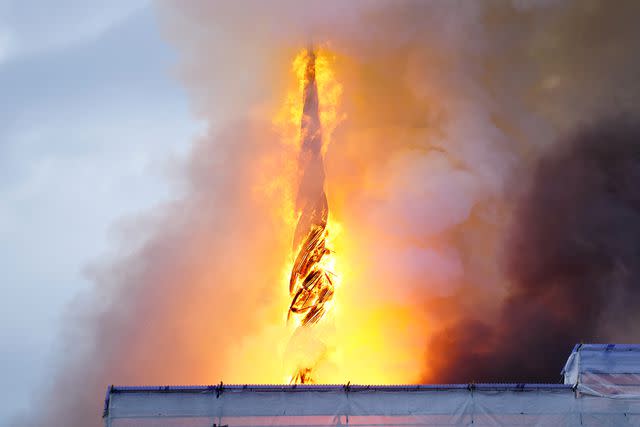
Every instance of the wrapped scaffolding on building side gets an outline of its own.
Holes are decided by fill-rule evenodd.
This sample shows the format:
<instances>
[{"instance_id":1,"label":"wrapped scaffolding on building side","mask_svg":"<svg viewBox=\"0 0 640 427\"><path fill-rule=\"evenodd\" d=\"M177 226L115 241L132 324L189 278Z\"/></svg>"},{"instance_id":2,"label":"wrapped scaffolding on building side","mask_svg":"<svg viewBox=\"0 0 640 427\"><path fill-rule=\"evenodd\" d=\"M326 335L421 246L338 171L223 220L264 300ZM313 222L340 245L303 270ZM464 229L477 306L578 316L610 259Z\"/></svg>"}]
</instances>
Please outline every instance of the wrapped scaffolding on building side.
<instances>
[{"instance_id":1,"label":"wrapped scaffolding on building side","mask_svg":"<svg viewBox=\"0 0 640 427\"><path fill-rule=\"evenodd\" d=\"M229 385L174 387L109 387L105 404L104 419L105 427L190 427L255 426L333 426L342 425L363 426L583 426L640 426L640 401L638 379L640 375L640 345L580 345L575 348L564 368L565 384L465 384L404 386L312 385Z\"/></svg>"}]
</instances>

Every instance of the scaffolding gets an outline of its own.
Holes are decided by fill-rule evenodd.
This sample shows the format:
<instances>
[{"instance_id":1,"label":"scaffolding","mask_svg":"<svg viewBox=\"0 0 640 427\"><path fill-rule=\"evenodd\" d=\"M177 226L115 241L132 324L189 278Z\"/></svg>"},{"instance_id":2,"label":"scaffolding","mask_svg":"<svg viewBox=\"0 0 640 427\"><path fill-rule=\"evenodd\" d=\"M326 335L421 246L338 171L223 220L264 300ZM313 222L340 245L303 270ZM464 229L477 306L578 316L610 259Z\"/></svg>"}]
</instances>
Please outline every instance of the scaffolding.
<instances>
[{"instance_id":1,"label":"scaffolding","mask_svg":"<svg viewBox=\"0 0 640 427\"><path fill-rule=\"evenodd\" d=\"M152 427L329 426L348 425L361 427L416 426L640 426L640 383L640 345L576 345L563 371L566 384L464 384L383 386L361 385L217 385L208 386L109 387L105 403L104 417L105 427Z\"/></svg>"}]
</instances>

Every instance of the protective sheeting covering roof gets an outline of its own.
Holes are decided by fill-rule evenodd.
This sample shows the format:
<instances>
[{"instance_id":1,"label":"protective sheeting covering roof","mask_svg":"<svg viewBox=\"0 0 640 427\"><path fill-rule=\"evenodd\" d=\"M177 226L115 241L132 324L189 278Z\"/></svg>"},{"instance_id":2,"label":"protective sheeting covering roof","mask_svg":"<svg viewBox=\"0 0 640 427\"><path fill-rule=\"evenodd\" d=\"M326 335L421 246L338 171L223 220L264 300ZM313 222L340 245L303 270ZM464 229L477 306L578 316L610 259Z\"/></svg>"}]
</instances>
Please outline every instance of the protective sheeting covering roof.
<instances>
[{"instance_id":1,"label":"protective sheeting covering roof","mask_svg":"<svg viewBox=\"0 0 640 427\"><path fill-rule=\"evenodd\" d=\"M232 385L177 387L109 387L105 403L104 420L106 427L205 427L260 426L326 426L349 425L362 427L413 426L640 426L640 396L630 382L635 381L640 370L640 346L606 345L580 345L575 348L563 370L566 384L464 384L407 386L249 385Z\"/></svg>"},{"instance_id":2,"label":"protective sheeting covering roof","mask_svg":"<svg viewBox=\"0 0 640 427\"><path fill-rule=\"evenodd\" d=\"M579 393L618 399L640 399L640 345L634 344L577 344L569 357L563 371L565 384L574 385Z\"/></svg>"}]
</instances>

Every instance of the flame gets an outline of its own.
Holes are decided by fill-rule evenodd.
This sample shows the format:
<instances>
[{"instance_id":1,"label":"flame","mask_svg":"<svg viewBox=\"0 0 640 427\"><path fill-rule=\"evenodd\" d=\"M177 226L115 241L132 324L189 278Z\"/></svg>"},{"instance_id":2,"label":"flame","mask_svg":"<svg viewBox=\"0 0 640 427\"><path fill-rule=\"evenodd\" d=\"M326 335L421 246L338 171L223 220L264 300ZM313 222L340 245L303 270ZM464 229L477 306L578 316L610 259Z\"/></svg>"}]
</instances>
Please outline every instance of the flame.
<instances>
[{"instance_id":1,"label":"flame","mask_svg":"<svg viewBox=\"0 0 640 427\"><path fill-rule=\"evenodd\" d=\"M280 358L249 359L253 369L234 359L244 381L258 380L291 382L344 383L348 381L373 384L408 383L416 381L424 371L423 358L416 350L415 336L424 336L425 320L416 315L416 308L386 296L395 284L379 275L372 245L382 244L385 230L364 228L345 205L349 192L366 184L362 171L332 170L337 174L328 174L319 187L323 194L326 189L326 212L309 223L310 227L296 240L294 231L305 218L304 210L300 204L300 189L304 184L304 172L321 160L321 167L315 169L324 173L325 153L334 162L346 156L353 161L354 152L364 159L368 154L356 149L364 142L350 139L332 142L334 130L346 118L341 102L343 87L338 80L337 58L324 47L314 51L318 122L321 136L316 158L305 153L304 142L314 133L309 131L309 119L304 117L305 93L309 86L308 66L312 52L305 50L294 53L290 68L289 88L280 106L271 117L280 138L279 168L265 167L267 187L262 186L262 198L271 200L270 207L280 219L282 227L276 232L290 236L293 231L293 243L281 253L279 281L271 290L280 305L280 313L270 312L262 338L249 340L241 351L252 355L272 351L275 343ZM304 289L304 281L313 270L325 278L312 290ZM302 258L314 258L297 274L296 260L302 253ZM340 150L328 150L333 142L340 143Z\"/></svg>"},{"instance_id":2,"label":"flame","mask_svg":"<svg viewBox=\"0 0 640 427\"><path fill-rule=\"evenodd\" d=\"M310 49L295 57L293 66L301 93L300 101L290 107L292 120L299 120L298 186L295 205L297 220L293 241L295 258L289 279L288 287L291 298L287 316L288 321L293 318L297 326L295 335L300 336L310 330L312 345L302 345L297 347L316 347L303 362L299 362L291 381L302 383L313 381L314 370L319 361L326 355L323 339L314 336L312 326L321 322L329 312L338 276L335 271L335 258L329 242L329 208L325 191L324 154L326 150L326 136L332 133L336 125L337 105L341 89L334 79L326 59L318 56L314 50ZM326 90L328 96L321 95L322 88ZM310 348L302 348L306 353Z\"/></svg>"},{"instance_id":3,"label":"flame","mask_svg":"<svg viewBox=\"0 0 640 427\"><path fill-rule=\"evenodd\" d=\"M332 65L334 58L330 53L320 48L314 52L315 72L315 80L319 97L318 111L323 133L322 154L324 155L329 144L334 131L339 124L346 116L338 110L343 91L342 85L337 81ZM302 140L302 129L301 124L303 116L303 102L304 93L307 82L306 70L310 54L310 50L305 49L297 53L291 64L291 69L296 80L296 85L294 89L288 91L283 107L278 112L273 122L283 135L283 142L298 149ZM290 129L296 129L292 133Z\"/></svg>"}]
</instances>

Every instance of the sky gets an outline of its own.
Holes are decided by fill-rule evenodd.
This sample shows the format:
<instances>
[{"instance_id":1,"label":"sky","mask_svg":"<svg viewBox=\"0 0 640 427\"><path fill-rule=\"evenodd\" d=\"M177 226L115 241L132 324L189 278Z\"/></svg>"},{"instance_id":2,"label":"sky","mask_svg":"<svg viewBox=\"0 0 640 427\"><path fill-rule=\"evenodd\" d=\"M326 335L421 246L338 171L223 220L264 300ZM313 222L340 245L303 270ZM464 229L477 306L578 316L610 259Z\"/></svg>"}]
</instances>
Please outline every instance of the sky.
<instances>
[{"instance_id":1,"label":"sky","mask_svg":"<svg viewBox=\"0 0 640 427\"><path fill-rule=\"evenodd\" d=\"M55 344L69 306L76 296L89 288L88 270L95 261L114 248L114 243L127 229L126 220L170 198L177 190L169 178L189 148L189 143L200 130L200 125L190 113L185 94L176 77L176 52L163 38L153 6L144 0L64 0L53 2L30 0L0 0L0 197L0 364L0 427L13 414L28 407L30 394L41 385L48 368L60 353Z\"/></svg>"}]
</instances>

